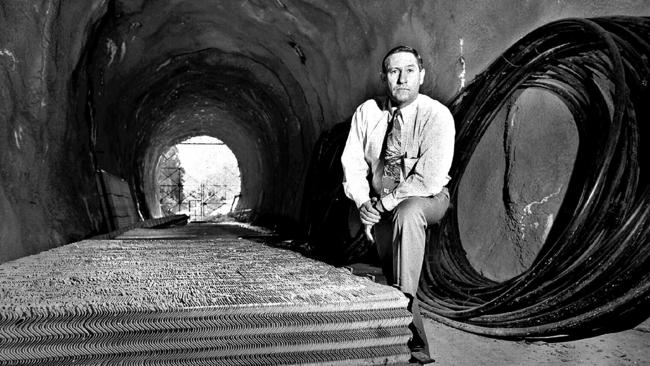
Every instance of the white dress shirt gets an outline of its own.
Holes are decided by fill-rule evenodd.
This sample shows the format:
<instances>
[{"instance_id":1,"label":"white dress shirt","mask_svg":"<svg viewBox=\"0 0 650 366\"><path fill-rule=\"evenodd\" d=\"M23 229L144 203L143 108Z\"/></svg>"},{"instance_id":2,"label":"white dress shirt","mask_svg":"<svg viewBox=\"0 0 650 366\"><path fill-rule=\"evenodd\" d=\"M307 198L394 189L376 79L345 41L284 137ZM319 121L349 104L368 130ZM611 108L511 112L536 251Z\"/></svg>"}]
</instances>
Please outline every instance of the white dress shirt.
<instances>
[{"instance_id":1,"label":"white dress shirt","mask_svg":"<svg viewBox=\"0 0 650 366\"><path fill-rule=\"evenodd\" d=\"M451 166L454 150L455 128L452 114L443 104L427 96L420 94L412 103L401 109L401 115L396 122L401 123L402 172L403 178L393 192L381 198L382 204L386 210L390 211L406 198L414 196L427 197L432 196L440 192L450 179L448 174ZM383 162L380 156L388 123L393 114L386 100L371 99L359 105L352 118L350 131L341 160L344 174L343 186L346 196L353 200L358 207L370 199L372 187L372 195L378 197L382 187Z\"/></svg>"}]
</instances>

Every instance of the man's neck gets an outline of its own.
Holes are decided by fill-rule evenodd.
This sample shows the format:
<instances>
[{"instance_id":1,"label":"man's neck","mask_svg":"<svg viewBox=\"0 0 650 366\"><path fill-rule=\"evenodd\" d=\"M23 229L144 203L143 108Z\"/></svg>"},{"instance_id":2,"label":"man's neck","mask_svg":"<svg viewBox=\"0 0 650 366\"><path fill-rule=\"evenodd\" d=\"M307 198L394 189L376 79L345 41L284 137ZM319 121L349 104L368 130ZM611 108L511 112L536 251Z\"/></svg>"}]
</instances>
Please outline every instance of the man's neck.
<instances>
[{"instance_id":1,"label":"man's neck","mask_svg":"<svg viewBox=\"0 0 650 366\"><path fill-rule=\"evenodd\" d=\"M414 98L414 99L404 103L400 105L401 104L399 104L389 97L387 97L388 99L388 108L392 110L392 109L396 108L399 109L403 109L413 104L418 98L420 94Z\"/></svg>"}]
</instances>

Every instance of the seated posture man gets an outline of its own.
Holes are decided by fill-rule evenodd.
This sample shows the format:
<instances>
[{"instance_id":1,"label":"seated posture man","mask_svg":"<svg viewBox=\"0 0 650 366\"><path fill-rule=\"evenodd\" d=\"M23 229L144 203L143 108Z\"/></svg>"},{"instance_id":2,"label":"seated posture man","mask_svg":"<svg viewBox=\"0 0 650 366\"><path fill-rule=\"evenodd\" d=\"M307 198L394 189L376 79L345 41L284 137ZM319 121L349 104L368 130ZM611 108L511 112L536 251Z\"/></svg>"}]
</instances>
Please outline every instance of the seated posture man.
<instances>
[{"instance_id":1,"label":"seated posture man","mask_svg":"<svg viewBox=\"0 0 650 366\"><path fill-rule=\"evenodd\" d=\"M359 208L361 222L365 225L368 238L373 241L373 231L383 271L389 283L400 289L409 298L409 309L413 315L413 322L410 327L414 335L409 343L414 360L424 363L431 361L416 296L424 256L427 226L437 222L442 218L449 205L449 194L446 185L450 178L448 174L451 166L454 148L455 130L453 118L449 110L439 102L419 93L425 74L421 57L415 49L403 45L389 51L383 60L381 77L386 89L386 97L368 100L358 107L352 119L350 131L342 157L345 193Z\"/></svg>"}]
</instances>

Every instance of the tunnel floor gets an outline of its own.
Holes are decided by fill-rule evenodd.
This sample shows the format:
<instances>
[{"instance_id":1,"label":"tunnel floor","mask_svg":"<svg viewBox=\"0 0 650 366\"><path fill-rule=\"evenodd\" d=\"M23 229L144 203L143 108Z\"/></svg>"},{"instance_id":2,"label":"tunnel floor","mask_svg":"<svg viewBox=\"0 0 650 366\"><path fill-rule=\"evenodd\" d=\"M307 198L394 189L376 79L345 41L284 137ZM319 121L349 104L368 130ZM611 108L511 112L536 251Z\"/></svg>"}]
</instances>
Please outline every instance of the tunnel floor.
<instances>
[{"instance_id":1,"label":"tunnel floor","mask_svg":"<svg viewBox=\"0 0 650 366\"><path fill-rule=\"evenodd\" d=\"M23 364L92 364L109 359L115 362L123 360L171 364L193 364L218 360L219 364L370 364L402 364L408 358L406 325L410 320L403 298L396 290L380 284L383 280L377 267L363 263L350 264L349 269L337 268L306 258L299 253L262 244L276 238L271 231L242 224L191 223L187 225L160 229L133 228L113 240L86 240L0 265L0 365ZM425 318L431 352L438 365L645 365L650 358L650 325L646 324L631 330L567 342L518 342L488 338L459 331Z\"/></svg>"},{"instance_id":2,"label":"tunnel floor","mask_svg":"<svg viewBox=\"0 0 650 366\"><path fill-rule=\"evenodd\" d=\"M587 366L632 365L648 365L650 361L650 321L630 330L616 333L605 334L585 339L565 342L531 342L494 339L468 333L447 326L430 319L424 319L432 355L438 365L448 366L541 365L555 366L559 364ZM251 240L272 243L279 241L272 231L237 223L231 223L223 225L199 223L165 229L136 229L123 234L121 238L135 239L140 238L198 238L202 237L245 238ZM346 266L357 277L369 277L381 284L386 284L380 268L368 263L354 263Z\"/></svg>"},{"instance_id":3,"label":"tunnel floor","mask_svg":"<svg viewBox=\"0 0 650 366\"><path fill-rule=\"evenodd\" d=\"M352 274L346 268L337 268L305 257L293 251L275 248L250 239L268 233L240 225L191 224L167 229L137 229L126 232L114 240L85 240L0 265L0 364L65 364L74 360L75 364L91 364L106 360L180 364L209 362L223 364L403 364L410 356L406 343L410 334L407 326L410 320L406 299L399 291Z\"/></svg>"}]
</instances>

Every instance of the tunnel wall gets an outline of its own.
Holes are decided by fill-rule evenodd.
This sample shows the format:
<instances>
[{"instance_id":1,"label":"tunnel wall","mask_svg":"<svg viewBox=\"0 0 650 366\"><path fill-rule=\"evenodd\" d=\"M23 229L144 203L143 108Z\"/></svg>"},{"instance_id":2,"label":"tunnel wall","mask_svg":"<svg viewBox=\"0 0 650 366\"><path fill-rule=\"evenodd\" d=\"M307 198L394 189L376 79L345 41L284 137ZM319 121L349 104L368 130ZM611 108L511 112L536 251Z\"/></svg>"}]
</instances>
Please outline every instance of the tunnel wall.
<instances>
[{"instance_id":1,"label":"tunnel wall","mask_svg":"<svg viewBox=\"0 0 650 366\"><path fill-rule=\"evenodd\" d=\"M409 2L287 1L207 2L44 0L0 3L0 136L3 142L0 153L0 262L27 255L83 237L104 228L94 180L94 155L100 168L127 179L134 190L144 187L143 155L171 141L174 136L155 136L155 129L139 130L137 112L145 93L130 93L140 77L166 71L165 65L174 57L212 49L217 55L214 67L247 72L248 91L264 90L264 94L249 94L251 105L266 103L260 115L265 115L267 127L260 136L276 148L270 154L279 154L278 172L272 179L273 192L260 207L264 211L297 220L304 176L314 143L322 132L347 118L361 101L380 92L379 61L389 47L404 43L418 48L424 56L427 75L422 91L446 103L511 44L528 32L555 19L619 14L650 15L648 1L531 1L505 0L482 4L467 0L452 2L413 1ZM256 65L256 71L239 61L244 58ZM148 86L168 75L160 74Z\"/></svg>"},{"instance_id":2,"label":"tunnel wall","mask_svg":"<svg viewBox=\"0 0 650 366\"><path fill-rule=\"evenodd\" d=\"M4 1L0 3L0 139L0 246L0 262L41 251L83 238L90 233L100 231L103 225L89 149L89 133L83 113L83 105L76 103L76 85L84 84L76 69L87 44L86 36L105 8L101 2L65 2L45 1Z\"/></svg>"}]
</instances>

